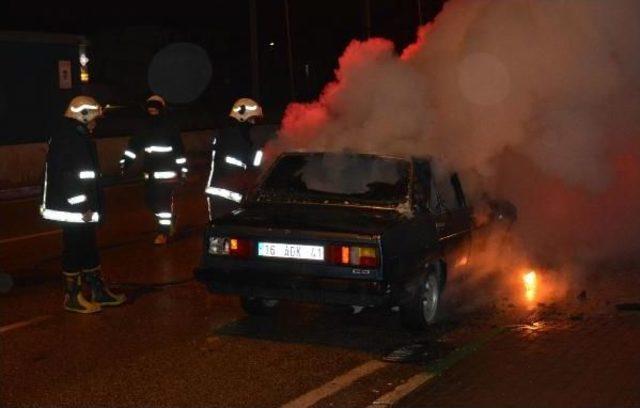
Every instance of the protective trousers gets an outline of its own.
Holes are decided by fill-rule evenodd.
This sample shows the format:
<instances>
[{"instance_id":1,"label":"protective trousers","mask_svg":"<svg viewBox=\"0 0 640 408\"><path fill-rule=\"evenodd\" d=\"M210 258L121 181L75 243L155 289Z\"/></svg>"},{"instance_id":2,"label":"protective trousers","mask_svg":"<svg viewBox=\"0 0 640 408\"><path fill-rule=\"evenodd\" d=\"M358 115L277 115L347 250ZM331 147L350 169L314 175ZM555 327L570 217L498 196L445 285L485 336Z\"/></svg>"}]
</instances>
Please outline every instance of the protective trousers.
<instances>
[{"instance_id":1,"label":"protective trousers","mask_svg":"<svg viewBox=\"0 0 640 408\"><path fill-rule=\"evenodd\" d=\"M175 217L173 201L174 186L173 183L165 183L150 181L145 184L145 197L148 208L152 211L156 219L158 232L166 234L170 234L175 224Z\"/></svg>"},{"instance_id":2,"label":"protective trousers","mask_svg":"<svg viewBox=\"0 0 640 408\"><path fill-rule=\"evenodd\" d=\"M76 272L96 269L100 266L100 262L97 241L95 224L82 224L70 223L62 227L63 237L63 242L62 265L64 271L71 272Z\"/></svg>"}]
</instances>

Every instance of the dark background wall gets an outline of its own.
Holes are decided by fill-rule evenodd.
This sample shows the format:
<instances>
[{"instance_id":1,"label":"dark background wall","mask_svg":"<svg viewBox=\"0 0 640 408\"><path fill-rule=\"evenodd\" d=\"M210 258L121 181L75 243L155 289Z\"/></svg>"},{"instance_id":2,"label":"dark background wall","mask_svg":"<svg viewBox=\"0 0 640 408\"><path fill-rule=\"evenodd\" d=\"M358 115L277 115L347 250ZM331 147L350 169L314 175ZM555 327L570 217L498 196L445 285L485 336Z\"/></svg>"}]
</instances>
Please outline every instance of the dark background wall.
<instances>
[{"instance_id":1,"label":"dark background wall","mask_svg":"<svg viewBox=\"0 0 640 408\"><path fill-rule=\"evenodd\" d=\"M79 51L80 38L61 38L53 36L26 34L18 35L4 35L0 34L0 54L2 58L0 65L0 144L6 144L45 140L47 132L64 111L69 99L80 92ZM70 61L72 69L72 89L60 89L59 82L58 64L60 60Z\"/></svg>"}]
</instances>

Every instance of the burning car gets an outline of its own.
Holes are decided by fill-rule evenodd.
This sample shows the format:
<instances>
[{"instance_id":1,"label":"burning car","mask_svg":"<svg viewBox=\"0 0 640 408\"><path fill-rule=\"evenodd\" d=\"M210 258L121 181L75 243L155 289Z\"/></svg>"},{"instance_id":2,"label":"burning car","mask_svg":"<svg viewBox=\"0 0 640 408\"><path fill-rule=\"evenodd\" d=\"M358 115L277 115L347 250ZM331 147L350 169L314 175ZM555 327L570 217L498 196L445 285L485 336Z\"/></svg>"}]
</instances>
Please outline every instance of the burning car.
<instances>
[{"instance_id":1,"label":"burning car","mask_svg":"<svg viewBox=\"0 0 640 408\"><path fill-rule=\"evenodd\" d=\"M409 328L422 329L436 321L441 307L441 298L447 278L447 264L453 253L458 257L467 250L473 226L471 209L467 205L460 181L456 174L436 175L430 160L425 158L405 158L363 154L313 153L285 153L279 157L238 210L214 220L205 232L202 264L195 276L213 292L240 295L243 309L250 314L267 314L275 309L281 300L364 306L399 306L403 323Z\"/></svg>"}]
</instances>

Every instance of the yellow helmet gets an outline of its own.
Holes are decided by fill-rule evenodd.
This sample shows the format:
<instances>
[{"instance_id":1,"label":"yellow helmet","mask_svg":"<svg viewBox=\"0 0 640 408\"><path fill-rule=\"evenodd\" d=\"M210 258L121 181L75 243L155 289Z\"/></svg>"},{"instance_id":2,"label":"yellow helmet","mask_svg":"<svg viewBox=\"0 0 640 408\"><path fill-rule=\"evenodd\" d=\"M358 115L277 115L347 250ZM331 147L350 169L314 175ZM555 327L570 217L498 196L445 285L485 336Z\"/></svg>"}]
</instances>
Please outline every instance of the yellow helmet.
<instances>
[{"instance_id":1,"label":"yellow helmet","mask_svg":"<svg viewBox=\"0 0 640 408\"><path fill-rule=\"evenodd\" d=\"M94 120L102 115L102 108L98 102L94 98L87 96L76 96L71 101L66 109L65 116L86 124Z\"/></svg>"},{"instance_id":2,"label":"yellow helmet","mask_svg":"<svg viewBox=\"0 0 640 408\"><path fill-rule=\"evenodd\" d=\"M263 117L262 107L255 101L249 98L239 98L234 104L230 112L229 116L241 122L244 122L251 118L259 118Z\"/></svg>"}]
</instances>

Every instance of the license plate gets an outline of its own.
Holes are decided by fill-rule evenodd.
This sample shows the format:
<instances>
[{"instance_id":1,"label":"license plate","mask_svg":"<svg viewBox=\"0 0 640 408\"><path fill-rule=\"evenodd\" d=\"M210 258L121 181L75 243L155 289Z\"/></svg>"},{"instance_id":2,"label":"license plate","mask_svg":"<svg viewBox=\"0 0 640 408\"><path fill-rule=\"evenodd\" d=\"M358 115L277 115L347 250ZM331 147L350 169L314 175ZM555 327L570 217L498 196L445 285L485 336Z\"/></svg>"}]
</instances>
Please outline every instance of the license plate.
<instances>
[{"instance_id":1,"label":"license plate","mask_svg":"<svg viewBox=\"0 0 640 408\"><path fill-rule=\"evenodd\" d=\"M293 259L324 261L324 246L319 246L290 244L260 242L258 244L258 255L262 257L267 257Z\"/></svg>"}]
</instances>

